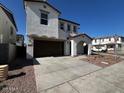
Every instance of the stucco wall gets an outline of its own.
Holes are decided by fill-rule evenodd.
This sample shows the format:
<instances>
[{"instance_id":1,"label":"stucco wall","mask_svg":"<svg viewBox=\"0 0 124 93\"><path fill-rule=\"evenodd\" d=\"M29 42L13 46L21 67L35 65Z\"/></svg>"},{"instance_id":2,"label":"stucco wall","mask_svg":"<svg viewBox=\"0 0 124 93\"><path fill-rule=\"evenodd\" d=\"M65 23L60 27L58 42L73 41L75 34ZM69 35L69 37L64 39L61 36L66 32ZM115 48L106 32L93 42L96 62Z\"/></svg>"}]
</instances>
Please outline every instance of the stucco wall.
<instances>
[{"instance_id":1,"label":"stucco wall","mask_svg":"<svg viewBox=\"0 0 124 93\"><path fill-rule=\"evenodd\" d=\"M16 51L16 46L12 44L0 44L0 64L6 64L11 62L15 59Z\"/></svg>"},{"instance_id":2,"label":"stucco wall","mask_svg":"<svg viewBox=\"0 0 124 93\"><path fill-rule=\"evenodd\" d=\"M2 22L1 18L2 20L2 15L0 14L0 42L2 42L2 27L1 22L2 24L1 20ZM0 7L0 9L0 13L2 10Z\"/></svg>"},{"instance_id":3,"label":"stucco wall","mask_svg":"<svg viewBox=\"0 0 124 93\"><path fill-rule=\"evenodd\" d=\"M7 57L8 53L8 44L0 44L0 64L2 64L7 63L8 59L8 55Z\"/></svg>"},{"instance_id":4,"label":"stucco wall","mask_svg":"<svg viewBox=\"0 0 124 93\"><path fill-rule=\"evenodd\" d=\"M31 38L27 37L28 41L28 43L26 47L26 58L28 59L32 59L34 56L34 40ZM30 41L30 42L29 43L29 41Z\"/></svg>"},{"instance_id":5,"label":"stucco wall","mask_svg":"<svg viewBox=\"0 0 124 93\"><path fill-rule=\"evenodd\" d=\"M65 41L64 44L64 55L68 56L71 55L70 51L72 50L70 49L71 47L70 48L71 44L70 46L71 42L69 41Z\"/></svg>"},{"instance_id":6,"label":"stucco wall","mask_svg":"<svg viewBox=\"0 0 124 93\"><path fill-rule=\"evenodd\" d=\"M83 42L86 43L88 45L88 55L90 55L91 54L91 42L93 41L89 38L87 36L83 36L83 37L81 36L74 38L71 39L71 56L76 56L78 53L81 53L81 52L78 51L83 51L83 47L81 48L81 46L77 47L78 44L79 44L80 42ZM82 45L83 46L83 45ZM83 52L82 53L83 53Z\"/></svg>"},{"instance_id":7,"label":"stucco wall","mask_svg":"<svg viewBox=\"0 0 124 93\"><path fill-rule=\"evenodd\" d=\"M1 7L0 9L0 43L15 43L16 41L16 30L13 24L9 19L7 15L5 13ZM11 36L11 26L13 29L13 33Z\"/></svg>"},{"instance_id":8,"label":"stucco wall","mask_svg":"<svg viewBox=\"0 0 124 93\"><path fill-rule=\"evenodd\" d=\"M73 34L77 34L78 34L78 30L79 26L75 24L65 21L59 20L59 24L60 26L60 23L64 23L64 30L61 30L59 26L59 37L61 39L62 39L66 40L67 38L68 37ZM77 32L76 33L73 31L73 27L76 26L77 30ZM70 25L70 31L68 31L68 25Z\"/></svg>"},{"instance_id":9,"label":"stucco wall","mask_svg":"<svg viewBox=\"0 0 124 93\"><path fill-rule=\"evenodd\" d=\"M28 35L32 35L32 34L40 37L45 36L49 37L50 38L52 37L57 38L59 37L58 32L58 19L59 13L52 8L47 5L43 3L35 2L25 2L26 10L26 15L27 13L26 20L27 33ZM44 25L40 24L41 13L40 9L41 10L49 12L48 17L48 25ZM44 4L46 7L47 8L44 8Z\"/></svg>"},{"instance_id":10,"label":"stucco wall","mask_svg":"<svg viewBox=\"0 0 124 93\"><path fill-rule=\"evenodd\" d=\"M92 43L92 40L86 36L82 36L84 37L81 36L80 37L74 38L74 40L77 44L81 41L82 41L88 44Z\"/></svg>"},{"instance_id":11,"label":"stucco wall","mask_svg":"<svg viewBox=\"0 0 124 93\"><path fill-rule=\"evenodd\" d=\"M8 62L10 62L14 61L14 60L16 56L16 45L10 44L9 44L8 48L9 46L8 58Z\"/></svg>"},{"instance_id":12,"label":"stucco wall","mask_svg":"<svg viewBox=\"0 0 124 93\"><path fill-rule=\"evenodd\" d=\"M117 41L116 42L115 38L111 37L113 38L108 39L110 38L97 39L93 39L92 44L92 45L96 45L103 44L104 46L104 44L117 43L121 43L122 41L120 37L119 36Z\"/></svg>"}]
</instances>

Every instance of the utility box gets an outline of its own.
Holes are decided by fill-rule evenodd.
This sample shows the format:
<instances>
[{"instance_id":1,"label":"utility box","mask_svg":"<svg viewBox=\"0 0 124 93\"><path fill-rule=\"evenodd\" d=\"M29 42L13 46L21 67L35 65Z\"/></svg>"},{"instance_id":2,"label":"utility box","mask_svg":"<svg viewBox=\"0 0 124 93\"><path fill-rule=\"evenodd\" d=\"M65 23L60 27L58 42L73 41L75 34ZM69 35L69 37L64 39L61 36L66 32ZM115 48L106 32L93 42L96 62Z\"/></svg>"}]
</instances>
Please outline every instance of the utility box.
<instances>
[{"instance_id":1,"label":"utility box","mask_svg":"<svg viewBox=\"0 0 124 93\"><path fill-rule=\"evenodd\" d=\"M6 80L8 76L8 65L0 65L0 81Z\"/></svg>"}]
</instances>

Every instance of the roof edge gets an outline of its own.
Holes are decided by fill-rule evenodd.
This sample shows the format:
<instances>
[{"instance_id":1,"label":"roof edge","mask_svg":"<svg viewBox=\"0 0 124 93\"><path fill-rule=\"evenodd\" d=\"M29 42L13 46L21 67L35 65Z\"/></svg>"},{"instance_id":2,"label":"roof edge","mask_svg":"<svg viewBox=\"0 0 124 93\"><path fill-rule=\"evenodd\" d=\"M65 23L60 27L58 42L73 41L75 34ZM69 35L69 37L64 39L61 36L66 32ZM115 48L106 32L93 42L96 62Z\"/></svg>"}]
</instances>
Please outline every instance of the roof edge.
<instances>
[{"instance_id":1,"label":"roof edge","mask_svg":"<svg viewBox=\"0 0 124 93\"><path fill-rule=\"evenodd\" d=\"M118 35L115 35L111 36L107 36L95 37L92 39L102 39L106 38L119 37L124 38L124 36Z\"/></svg>"},{"instance_id":2,"label":"roof edge","mask_svg":"<svg viewBox=\"0 0 124 93\"><path fill-rule=\"evenodd\" d=\"M38 2L45 3L55 10L60 14L62 13L57 9L58 8L52 7L54 6L49 3L44 1L37 1L29 0L25 0L23 1L34 2Z\"/></svg>"},{"instance_id":3,"label":"roof edge","mask_svg":"<svg viewBox=\"0 0 124 93\"><path fill-rule=\"evenodd\" d=\"M13 22L12 22L16 29L16 31L18 31L18 29L15 21L15 19L11 10L8 9L6 6L3 5L2 3L0 3L0 7L6 11L12 16ZM14 23L13 23L14 22Z\"/></svg>"},{"instance_id":4,"label":"roof edge","mask_svg":"<svg viewBox=\"0 0 124 93\"><path fill-rule=\"evenodd\" d=\"M79 23L73 22L73 21L61 18L58 19L64 21L66 21L77 25L81 25Z\"/></svg>"},{"instance_id":5,"label":"roof edge","mask_svg":"<svg viewBox=\"0 0 124 93\"><path fill-rule=\"evenodd\" d=\"M80 36L84 36L84 35L88 37L89 39L93 40L93 38L92 38L88 35L84 33L85 34L79 34L75 36L70 36L70 38L75 38Z\"/></svg>"}]
</instances>

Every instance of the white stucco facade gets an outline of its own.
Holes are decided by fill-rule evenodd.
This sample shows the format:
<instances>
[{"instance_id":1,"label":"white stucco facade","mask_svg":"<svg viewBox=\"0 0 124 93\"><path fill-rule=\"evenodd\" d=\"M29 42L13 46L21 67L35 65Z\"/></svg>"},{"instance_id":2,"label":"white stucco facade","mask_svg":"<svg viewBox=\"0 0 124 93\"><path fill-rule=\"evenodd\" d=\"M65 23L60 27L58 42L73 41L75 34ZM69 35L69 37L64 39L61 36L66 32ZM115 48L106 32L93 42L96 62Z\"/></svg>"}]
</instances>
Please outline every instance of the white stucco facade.
<instances>
[{"instance_id":1,"label":"white stucco facade","mask_svg":"<svg viewBox=\"0 0 124 93\"><path fill-rule=\"evenodd\" d=\"M59 13L57 12L49 6L43 3L35 2L27 2L25 3L26 9L25 7L26 11L26 15L28 16L26 16L27 20L26 18L27 22L26 20L27 24L26 22L27 26L27 35L35 35L41 37L55 38L57 39L59 38L58 25L59 24L58 19ZM45 11L49 13L48 16L49 21L48 19L48 25L41 25L40 23L41 11ZM43 7L46 6L46 8Z\"/></svg>"},{"instance_id":2,"label":"white stucco facade","mask_svg":"<svg viewBox=\"0 0 124 93\"><path fill-rule=\"evenodd\" d=\"M77 35L78 34L78 30L79 26L80 25L72 23L62 19L58 19L59 21L59 26L58 24L59 30L59 39L61 39L66 40L67 38L68 37L72 35ZM59 27L62 22L64 25L64 29L62 29L64 30L60 29L60 27ZM74 32L73 29L74 25L77 29L77 32ZM70 27L70 31L68 31L68 24Z\"/></svg>"},{"instance_id":3,"label":"white stucco facade","mask_svg":"<svg viewBox=\"0 0 124 93\"><path fill-rule=\"evenodd\" d=\"M87 37L88 36L81 34L83 35L80 35L77 37L70 38L71 42L71 47L72 45L71 50L71 56L75 56L79 54L84 54L84 50L86 50L83 48L87 46L87 54L90 55L91 53L91 38ZM83 37L83 38L82 39L82 37ZM80 44L81 44L81 45L80 46ZM86 44L86 45L85 46L85 44Z\"/></svg>"},{"instance_id":4,"label":"white stucco facade","mask_svg":"<svg viewBox=\"0 0 124 93\"><path fill-rule=\"evenodd\" d=\"M91 38L85 34L79 34L78 31L80 25L77 23L67 20L60 18L59 17L61 13L56 9L52 6L47 3L49 2L44 2L43 0L39 1L35 0L29 1L30 0L25 0L25 4L26 18L27 42L28 40L27 49L27 58L31 58L34 57L34 52L35 52L34 48L34 44L35 40L48 41L59 41L64 42L64 55L69 55L74 56L78 55L77 51L83 51L79 53L83 54L84 52L84 47L82 46L78 46L77 48L78 43L82 41L84 44L84 41L87 45L88 50L90 51L91 49L88 48L88 45L91 44ZM48 13L48 24L46 25L41 24L40 22L41 16L41 12L44 11ZM88 52L89 55L92 52Z\"/></svg>"},{"instance_id":5,"label":"white stucco facade","mask_svg":"<svg viewBox=\"0 0 124 93\"><path fill-rule=\"evenodd\" d=\"M0 4L0 64L8 64L8 63L13 61L15 59L16 55L16 44L15 46L16 42L16 35L17 29L13 15L11 11L4 6L5 5Z\"/></svg>"},{"instance_id":6,"label":"white stucco facade","mask_svg":"<svg viewBox=\"0 0 124 93\"><path fill-rule=\"evenodd\" d=\"M0 7L0 43L8 43L6 44L11 43L15 43L16 41L16 31L17 31L15 27L8 17L4 10ZM12 31L11 32L11 30L12 30Z\"/></svg>"},{"instance_id":7,"label":"white stucco facade","mask_svg":"<svg viewBox=\"0 0 124 93\"><path fill-rule=\"evenodd\" d=\"M93 45L104 44L102 45L106 44L110 44L109 43L111 44L114 43L122 43L122 38L121 37L117 37L117 40L115 40L115 37L106 37L108 38L104 37L106 38L100 38L96 39L98 38L94 39L93 39L92 43Z\"/></svg>"},{"instance_id":8,"label":"white stucco facade","mask_svg":"<svg viewBox=\"0 0 124 93\"><path fill-rule=\"evenodd\" d=\"M124 41L124 37L120 36L115 35L117 36L112 36L100 38L94 38L92 41L92 46L93 44L92 50L95 51L115 51L115 49L121 48L122 45Z\"/></svg>"}]
</instances>

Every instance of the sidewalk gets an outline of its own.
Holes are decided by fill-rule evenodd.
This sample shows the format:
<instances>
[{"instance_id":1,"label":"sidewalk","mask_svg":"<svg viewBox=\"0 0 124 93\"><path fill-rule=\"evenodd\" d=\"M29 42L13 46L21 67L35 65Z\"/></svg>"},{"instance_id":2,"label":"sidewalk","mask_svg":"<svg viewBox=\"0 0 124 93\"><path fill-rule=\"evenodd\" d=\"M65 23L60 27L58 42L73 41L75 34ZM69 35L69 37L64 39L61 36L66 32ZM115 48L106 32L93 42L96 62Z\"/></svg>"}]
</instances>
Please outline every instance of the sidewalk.
<instances>
[{"instance_id":1,"label":"sidewalk","mask_svg":"<svg viewBox=\"0 0 124 93\"><path fill-rule=\"evenodd\" d=\"M101 70L96 72L80 78L70 82L70 83L78 92L79 93L124 93L124 62L122 62L117 64L116 64Z\"/></svg>"}]
</instances>

